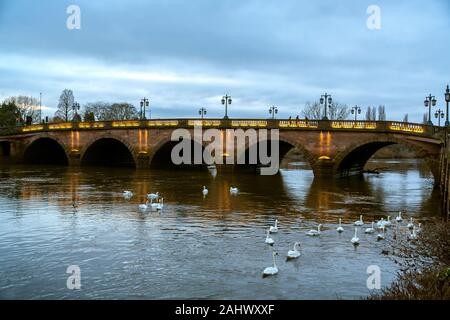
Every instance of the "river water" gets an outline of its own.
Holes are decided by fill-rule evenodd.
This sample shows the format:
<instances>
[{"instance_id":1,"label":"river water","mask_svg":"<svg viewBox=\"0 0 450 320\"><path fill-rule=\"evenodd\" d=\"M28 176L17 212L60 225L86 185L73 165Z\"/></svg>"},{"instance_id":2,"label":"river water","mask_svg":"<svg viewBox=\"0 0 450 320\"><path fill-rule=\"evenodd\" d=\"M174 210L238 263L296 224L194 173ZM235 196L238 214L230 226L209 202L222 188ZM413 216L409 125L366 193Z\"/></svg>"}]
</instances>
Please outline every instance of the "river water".
<instances>
[{"instance_id":1,"label":"river water","mask_svg":"<svg viewBox=\"0 0 450 320\"><path fill-rule=\"evenodd\" d=\"M380 252L388 245L371 235L359 234L361 244L355 249L350 242L354 232L353 222L363 213L366 223L387 215L395 216L399 210L404 211L405 220L412 216L423 222L439 216L439 200L430 171L422 162L413 160L378 160L373 166L386 168L382 174L336 180L314 180L312 172L302 163L292 163L277 176L258 176L250 174L217 174L213 171L138 171L125 169L1 166L0 174L0 299L7 299L234 299L356 299L371 294L366 284L368 265L380 266L382 287L394 281L398 266L390 258ZM272 248L264 243L266 230L277 218L279 223L279 232L270 236L275 240L279 275L262 279L262 269L272 265ZM164 198L163 212L141 213L137 205L145 201L145 194L158 191ZM80 266L81 290L69 290L66 285L69 265ZM302 255L298 260L286 262L285 258L295 241L301 242ZM307 237L306 232L320 223L324 225L321 237ZM335 231L339 216L343 220L345 231L341 235ZM122 195L123 190L132 190L136 195L127 202ZM240 191L237 195L230 195L229 186L237 186ZM201 192L203 184L208 187L209 193L205 199Z\"/></svg>"}]
</instances>

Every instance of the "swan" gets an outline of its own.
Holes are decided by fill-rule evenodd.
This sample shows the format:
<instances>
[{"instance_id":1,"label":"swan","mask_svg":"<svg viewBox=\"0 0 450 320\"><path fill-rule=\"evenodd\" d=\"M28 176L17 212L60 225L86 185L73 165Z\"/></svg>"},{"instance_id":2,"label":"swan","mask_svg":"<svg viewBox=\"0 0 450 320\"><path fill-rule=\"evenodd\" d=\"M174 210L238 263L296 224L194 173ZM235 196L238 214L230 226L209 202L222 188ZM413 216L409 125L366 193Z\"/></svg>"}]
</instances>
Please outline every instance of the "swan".
<instances>
[{"instance_id":1,"label":"swan","mask_svg":"<svg viewBox=\"0 0 450 320\"><path fill-rule=\"evenodd\" d=\"M309 230L306 234L309 236L320 236L321 232L320 229L322 226L322 224L319 224L317 228L317 230L313 229Z\"/></svg>"},{"instance_id":2,"label":"swan","mask_svg":"<svg viewBox=\"0 0 450 320\"><path fill-rule=\"evenodd\" d=\"M409 238L411 240L416 240L417 238L416 228L417 227L413 226L412 232Z\"/></svg>"},{"instance_id":3,"label":"swan","mask_svg":"<svg viewBox=\"0 0 450 320\"><path fill-rule=\"evenodd\" d=\"M139 209L142 211L147 211L148 207L149 200L148 202L148 199L145 204L139 204Z\"/></svg>"},{"instance_id":4,"label":"swan","mask_svg":"<svg viewBox=\"0 0 450 320\"><path fill-rule=\"evenodd\" d=\"M162 211L164 206L164 198L161 198L160 202L156 205L156 210L158 211Z\"/></svg>"},{"instance_id":5,"label":"swan","mask_svg":"<svg viewBox=\"0 0 450 320\"><path fill-rule=\"evenodd\" d=\"M380 229L384 227L385 226L385 222L384 218L380 218L382 219L378 221L377 224L377 228Z\"/></svg>"},{"instance_id":6,"label":"swan","mask_svg":"<svg viewBox=\"0 0 450 320\"><path fill-rule=\"evenodd\" d=\"M407 226L408 229L413 229L414 225L413 220L413 216L412 218L411 216L410 221Z\"/></svg>"},{"instance_id":7,"label":"swan","mask_svg":"<svg viewBox=\"0 0 450 320\"><path fill-rule=\"evenodd\" d=\"M342 233L344 230L341 224L341 218L339 218L339 225L336 229L338 233Z\"/></svg>"},{"instance_id":8,"label":"swan","mask_svg":"<svg viewBox=\"0 0 450 320\"><path fill-rule=\"evenodd\" d=\"M375 232L374 226L374 222L373 221L370 228L366 228L365 231L366 234L371 234Z\"/></svg>"},{"instance_id":9,"label":"swan","mask_svg":"<svg viewBox=\"0 0 450 320\"><path fill-rule=\"evenodd\" d=\"M278 254L274 251L272 255L273 259L273 265L272 267L268 267L264 269L262 276L264 278L270 276L276 275L278 273L278 269L276 264L275 257Z\"/></svg>"},{"instance_id":10,"label":"swan","mask_svg":"<svg viewBox=\"0 0 450 320\"><path fill-rule=\"evenodd\" d=\"M203 196L206 196L208 193L209 192L207 188L205 187L207 186L203 186L203 188L202 192Z\"/></svg>"},{"instance_id":11,"label":"swan","mask_svg":"<svg viewBox=\"0 0 450 320\"><path fill-rule=\"evenodd\" d=\"M294 245L293 250L289 250L287 254L287 258L286 260L296 259L300 257L301 255L300 251L297 248L297 246L300 246L300 242L295 242Z\"/></svg>"},{"instance_id":12,"label":"swan","mask_svg":"<svg viewBox=\"0 0 450 320\"><path fill-rule=\"evenodd\" d=\"M392 218L389 216L387 216L387 220L384 222L384 226L386 227L390 227L392 224L390 220Z\"/></svg>"},{"instance_id":13,"label":"swan","mask_svg":"<svg viewBox=\"0 0 450 320\"><path fill-rule=\"evenodd\" d=\"M237 194L239 190L238 189L237 187L230 187L229 191L230 191L231 194Z\"/></svg>"},{"instance_id":14,"label":"swan","mask_svg":"<svg viewBox=\"0 0 450 320\"><path fill-rule=\"evenodd\" d=\"M362 220L363 215L360 215L360 219L354 222L355 227L356 226L360 226L364 225L363 218Z\"/></svg>"},{"instance_id":15,"label":"swan","mask_svg":"<svg viewBox=\"0 0 450 320\"><path fill-rule=\"evenodd\" d=\"M383 226L381 227L382 233L378 233L377 236L377 241L384 240L385 238L385 227Z\"/></svg>"},{"instance_id":16,"label":"swan","mask_svg":"<svg viewBox=\"0 0 450 320\"><path fill-rule=\"evenodd\" d=\"M422 229L422 225L423 224L419 223L417 228L416 229L416 233L420 233Z\"/></svg>"},{"instance_id":17,"label":"swan","mask_svg":"<svg viewBox=\"0 0 450 320\"><path fill-rule=\"evenodd\" d=\"M359 229L355 228L355 231L354 236L351 240L351 243L356 246L359 245L359 238L357 236L357 230Z\"/></svg>"},{"instance_id":18,"label":"swan","mask_svg":"<svg viewBox=\"0 0 450 320\"><path fill-rule=\"evenodd\" d=\"M402 222L403 218L402 220L402 214L401 210L398 214L397 218L396 216L396 221L398 222Z\"/></svg>"},{"instance_id":19,"label":"swan","mask_svg":"<svg viewBox=\"0 0 450 320\"><path fill-rule=\"evenodd\" d=\"M274 242L274 241L271 237L270 239L269 232L270 234L269 230L267 230L266 235L265 243L270 245L273 246Z\"/></svg>"},{"instance_id":20,"label":"swan","mask_svg":"<svg viewBox=\"0 0 450 320\"><path fill-rule=\"evenodd\" d=\"M130 200L133 196L133 192L128 190L124 190L126 191L123 191L123 197L128 200L129 198Z\"/></svg>"},{"instance_id":21,"label":"swan","mask_svg":"<svg viewBox=\"0 0 450 320\"><path fill-rule=\"evenodd\" d=\"M270 226L269 231L271 233L277 233L278 231L278 226L277 228L278 220L275 220L275 222L274 226Z\"/></svg>"},{"instance_id":22,"label":"swan","mask_svg":"<svg viewBox=\"0 0 450 320\"><path fill-rule=\"evenodd\" d=\"M153 193L147 194L147 198L150 200L155 200L159 198L159 192L155 192L157 193Z\"/></svg>"}]
</instances>

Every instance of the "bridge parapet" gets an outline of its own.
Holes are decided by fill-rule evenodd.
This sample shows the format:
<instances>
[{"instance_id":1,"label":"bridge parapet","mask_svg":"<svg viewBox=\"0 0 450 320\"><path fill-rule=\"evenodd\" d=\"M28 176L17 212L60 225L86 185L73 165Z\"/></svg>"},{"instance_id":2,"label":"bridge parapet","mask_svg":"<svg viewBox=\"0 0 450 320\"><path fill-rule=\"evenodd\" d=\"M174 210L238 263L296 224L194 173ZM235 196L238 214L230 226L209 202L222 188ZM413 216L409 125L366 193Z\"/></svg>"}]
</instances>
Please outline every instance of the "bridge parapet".
<instances>
[{"instance_id":1,"label":"bridge parapet","mask_svg":"<svg viewBox=\"0 0 450 320\"><path fill-rule=\"evenodd\" d=\"M282 130L297 130L358 131L387 132L396 132L407 134L426 136L432 136L444 131L442 127L433 126L421 124L392 121L334 120L309 120L303 119L299 120L285 119L183 119L126 120L85 122L72 122L41 124L37 124L26 126L20 126L5 128L0 128L0 136L17 135L30 133L60 131L71 131L125 129L174 128L190 128L197 126L220 128L278 128Z\"/></svg>"}]
</instances>

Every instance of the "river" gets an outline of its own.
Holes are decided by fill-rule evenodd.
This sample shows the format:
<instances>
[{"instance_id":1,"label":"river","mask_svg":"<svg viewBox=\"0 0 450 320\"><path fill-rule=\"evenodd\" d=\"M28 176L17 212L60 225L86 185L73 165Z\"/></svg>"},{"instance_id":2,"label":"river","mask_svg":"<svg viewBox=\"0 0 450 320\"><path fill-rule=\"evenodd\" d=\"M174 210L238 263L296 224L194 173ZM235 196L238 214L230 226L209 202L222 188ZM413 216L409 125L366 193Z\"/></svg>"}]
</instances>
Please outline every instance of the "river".
<instances>
[{"instance_id":1,"label":"river","mask_svg":"<svg viewBox=\"0 0 450 320\"><path fill-rule=\"evenodd\" d=\"M411 215L423 223L440 215L438 194L433 189L433 178L425 164L417 160L376 160L375 167L387 167L381 174L334 180L314 180L313 174L304 163L292 163L277 176L259 176L243 173L217 175L215 171L138 171L128 169L0 166L0 299L337 299L358 299L371 293L366 284L368 265L380 266L382 286L389 285L395 278L398 267L390 257L380 253L387 246L384 241L377 242L374 235L359 234L361 244L356 248L350 243L354 230L353 223L362 212L366 224L360 231L369 226L368 222L403 211L405 222ZM262 269L272 265L272 248L264 243L266 230L277 218L280 232L271 235L275 242L279 275L262 279ZM145 194L158 191L164 198L163 212L142 213L137 206L145 201ZM79 266L81 273L81 289L68 290L66 269L71 265ZM285 258L295 241L300 241L302 255L298 260L286 262ZM307 237L306 232L323 223L321 237ZM135 196L129 200L123 199L122 190L132 190ZM345 231L340 235L336 231L339 216L343 221ZM230 185L240 188L238 195L229 195ZM209 194L204 198L201 192L203 184L209 188Z\"/></svg>"}]
</instances>

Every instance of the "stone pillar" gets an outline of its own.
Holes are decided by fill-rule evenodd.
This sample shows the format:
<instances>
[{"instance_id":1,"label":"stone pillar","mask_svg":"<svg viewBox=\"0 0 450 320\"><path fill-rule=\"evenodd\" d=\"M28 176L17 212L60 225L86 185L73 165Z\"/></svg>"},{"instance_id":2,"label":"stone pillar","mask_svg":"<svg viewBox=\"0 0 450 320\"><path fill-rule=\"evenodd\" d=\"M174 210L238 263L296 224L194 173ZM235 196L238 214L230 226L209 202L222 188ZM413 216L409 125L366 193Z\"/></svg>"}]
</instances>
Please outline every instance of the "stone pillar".
<instances>
[{"instance_id":1,"label":"stone pillar","mask_svg":"<svg viewBox=\"0 0 450 320\"><path fill-rule=\"evenodd\" d=\"M317 177L332 177L335 175L334 168L334 161L330 159L319 159L313 166L314 176Z\"/></svg>"}]
</instances>

